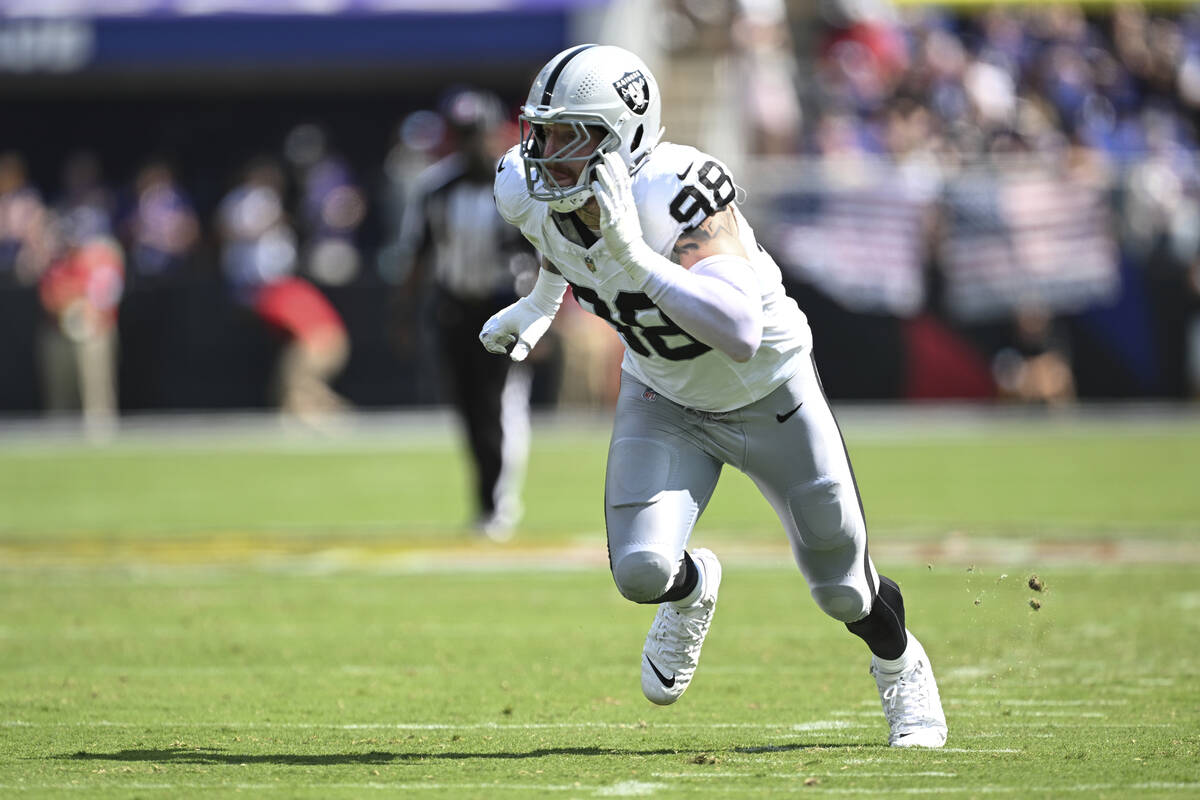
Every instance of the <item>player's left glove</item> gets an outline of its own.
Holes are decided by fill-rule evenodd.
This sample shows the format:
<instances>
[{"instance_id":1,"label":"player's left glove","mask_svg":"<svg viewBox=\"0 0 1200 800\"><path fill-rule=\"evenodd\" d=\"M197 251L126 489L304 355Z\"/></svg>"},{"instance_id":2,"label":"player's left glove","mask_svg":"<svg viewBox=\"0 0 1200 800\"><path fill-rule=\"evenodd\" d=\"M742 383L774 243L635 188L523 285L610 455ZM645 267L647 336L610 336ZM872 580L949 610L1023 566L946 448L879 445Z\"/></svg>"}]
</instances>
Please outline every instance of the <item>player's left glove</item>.
<instances>
[{"instance_id":1,"label":"player's left glove","mask_svg":"<svg viewBox=\"0 0 1200 800\"><path fill-rule=\"evenodd\" d=\"M643 232L633 194L631 177L627 167L618 153L611 152L604 155L599 163L592 171L593 177L591 187L599 207L602 236L611 254L629 271L637 277L643 277L639 268L645 262L648 255L655 255L643 237Z\"/></svg>"}]
</instances>

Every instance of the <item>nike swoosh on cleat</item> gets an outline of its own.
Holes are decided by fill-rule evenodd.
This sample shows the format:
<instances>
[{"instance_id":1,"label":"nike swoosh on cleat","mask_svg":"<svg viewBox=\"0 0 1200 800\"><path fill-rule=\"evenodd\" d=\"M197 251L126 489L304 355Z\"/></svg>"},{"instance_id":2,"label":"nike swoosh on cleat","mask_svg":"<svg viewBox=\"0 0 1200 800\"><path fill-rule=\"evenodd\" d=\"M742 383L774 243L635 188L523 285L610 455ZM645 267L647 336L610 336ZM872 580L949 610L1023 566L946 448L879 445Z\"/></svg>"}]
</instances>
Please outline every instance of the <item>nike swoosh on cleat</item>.
<instances>
[{"instance_id":1,"label":"nike swoosh on cleat","mask_svg":"<svg viewBox=\"0 0 1200 800\"><path fill-rule=\"evenodd\" d=\"M796 407L784 414L776 414L776 418L779 423L784 423L802 406L802 402L796 406Z\"/></svg>"},{"instance_id":2,"label":"nike swoosh on cleat","mask_svg":"<svg viewBox=\"0 0 1200 800\"><path fill-rule=\"evenodd\" d=\"M672 688L675 684L675 677L673 674L669 679L662 674L652 660L646 655L646 660L650 665L654 673L658 678L665 688Z\"/></svg>"},{"instance_id":3,"label":"nike swoosh on cleat","mask_svg":"<svg viewBox=\"0 0 1200 800\"><path fill-rule=\"evenodd\" d=\"M690 171L693 163L689 163L689 165L681 172L677 176L678 179L682 181Z\"/></svg>"}]
</instances>

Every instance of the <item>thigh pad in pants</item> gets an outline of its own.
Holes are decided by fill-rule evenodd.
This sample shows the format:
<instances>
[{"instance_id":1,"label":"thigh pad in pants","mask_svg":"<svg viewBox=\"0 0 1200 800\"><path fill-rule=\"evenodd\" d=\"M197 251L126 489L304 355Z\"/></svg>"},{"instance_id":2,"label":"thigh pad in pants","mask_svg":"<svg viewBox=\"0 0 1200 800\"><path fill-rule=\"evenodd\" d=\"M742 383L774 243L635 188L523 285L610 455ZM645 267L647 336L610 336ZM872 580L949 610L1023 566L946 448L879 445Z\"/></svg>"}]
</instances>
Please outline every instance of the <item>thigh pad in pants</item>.
<instances>
[{"instance_id":1,"label":"thigh pad in pants","mask_svg":"<svg viewBox=\"0 0 1200 800\"><path fill-rule=\"evenodd\" d=\"M832 477L826 477L795 487L787 493L787 504L799 537L805 549L819 551L839 548L851 543L865 535L857 494L854 487Z\"/></svg>"}]
</instances>

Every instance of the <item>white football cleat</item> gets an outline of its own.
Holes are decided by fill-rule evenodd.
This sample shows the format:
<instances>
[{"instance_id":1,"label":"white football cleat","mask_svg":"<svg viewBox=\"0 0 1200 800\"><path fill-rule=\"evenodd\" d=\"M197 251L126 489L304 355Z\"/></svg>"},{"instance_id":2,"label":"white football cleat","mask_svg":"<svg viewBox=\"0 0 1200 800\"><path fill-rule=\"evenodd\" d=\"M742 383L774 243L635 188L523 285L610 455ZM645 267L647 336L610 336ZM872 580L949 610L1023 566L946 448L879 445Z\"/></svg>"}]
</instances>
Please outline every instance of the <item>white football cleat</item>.
<instances>
[{"instance_id":1,"label":"white football cleat","mask_svg":"<svg viewBox=\"0 0 1200 800\"><path fill-rule=\"evenodd\" d=\"M713 618L721 577L721 566L715 554L706 549L697 549L690 554L704 581L703 593L694 605L681 609L668 602L661 603L644 645L642 667L642 690L648 700L659 705L668 705L678 700L689 684L695 672L703 643Z\"/></svg>"},{"instance_id":2,"label":"white football cleat","mask_svg":"<svg viewBox=\"0 0 1200 800\"><path fill-rule=\"evenodd\" d=\"M506 542L512 539L523 512L522 503L510 492L506 492L496 504L494 509L490 514L482 516L477 520L474 527L478 535L494 542Z\"/></svg>"},{"instance_id":3,"label":"white football cleat","mask_svg":"<svg viewBox=\"0 0 1200 800\"><path fill-rule=\"evenodd\" d=\"M506 516L497 513L479 519L474 526L477 534L481 537L499 543L510 541L513 537L516 525L514 520Z\"/></svg>"},{"instance_id":4,"label":"white football cleat","mask_svg":"<svg viewBox=\"0 0 1200 800\"><path fill-rule=\"evenodd\" d=\"M902 673L885 673L878 668L877 658L872 657L870 671L876 682L885 716L890 727L889 745L896 747L916 747L941 748L947 739L947 727L937 687L928 657L918 640L908 632L909 650L914 662Z\"/></svg>"}]
</instances>

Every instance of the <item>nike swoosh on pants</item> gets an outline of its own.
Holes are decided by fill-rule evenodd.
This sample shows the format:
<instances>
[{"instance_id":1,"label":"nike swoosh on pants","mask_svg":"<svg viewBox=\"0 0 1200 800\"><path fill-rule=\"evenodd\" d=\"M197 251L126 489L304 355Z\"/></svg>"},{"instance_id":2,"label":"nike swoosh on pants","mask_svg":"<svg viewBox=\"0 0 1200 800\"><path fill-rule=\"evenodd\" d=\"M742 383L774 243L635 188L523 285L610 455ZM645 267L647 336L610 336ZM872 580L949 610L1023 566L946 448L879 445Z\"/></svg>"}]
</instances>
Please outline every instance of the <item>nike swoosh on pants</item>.
<instances>
[{"instance_id":1,"label":"nike swoosh on pants","mask_svg":"<svg viewBox=\"0 0 1200 800\"><path fill-rule=\"evenodd\" d=\"M794 408L787 412L783 414L776 413L776 420L780 423L786 422L802 405L802 402Z\"/></svg>"}]
</instances>

